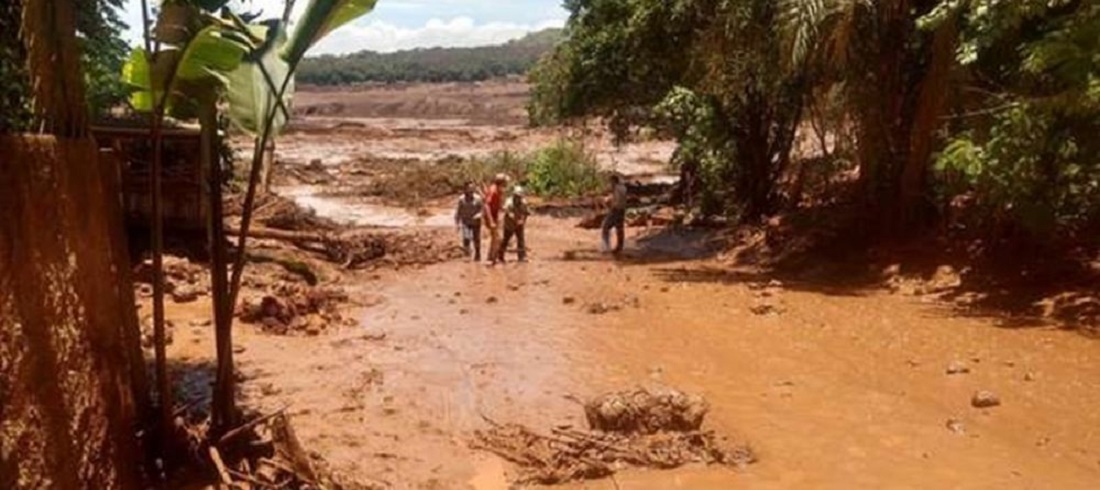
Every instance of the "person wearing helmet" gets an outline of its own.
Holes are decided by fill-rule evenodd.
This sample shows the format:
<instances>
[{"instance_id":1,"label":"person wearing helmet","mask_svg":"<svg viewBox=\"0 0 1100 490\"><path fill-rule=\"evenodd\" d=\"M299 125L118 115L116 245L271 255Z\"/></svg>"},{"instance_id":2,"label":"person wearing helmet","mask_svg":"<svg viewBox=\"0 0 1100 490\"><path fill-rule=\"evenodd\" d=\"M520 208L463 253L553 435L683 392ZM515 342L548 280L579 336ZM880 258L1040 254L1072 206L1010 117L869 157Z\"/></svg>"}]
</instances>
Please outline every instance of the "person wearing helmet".
<instances>
[{"instance_id":1,"label":"person wearing helmet","mask_svg":"<svg viewBox=\"0 0 1100 490\"><path fill-rule=\"evenodd\" d=\"M513 235L517 240L517 254L519 262L526 262L525 224L530 213L525 200L525 189L521 186L516 186L511 197L504 206L504 223L503 240L500 252L500 261L505 263L505 254Z\"/></svg>"},{"instance_id":2,"label":"person wearing helmet","mask_svg":"<svg viewBox=\"0 0 1100 490\"><path fill-rule=\"evenodd\" d=\"M487 189L484 196L485 208L483 215L483 223L490 233L489 265L495 265L502 256L501 250L502 232L501 213L504 202L503 194L509 177L503 174L496 174L492 184Z\"/></svg>"}]
</instances>

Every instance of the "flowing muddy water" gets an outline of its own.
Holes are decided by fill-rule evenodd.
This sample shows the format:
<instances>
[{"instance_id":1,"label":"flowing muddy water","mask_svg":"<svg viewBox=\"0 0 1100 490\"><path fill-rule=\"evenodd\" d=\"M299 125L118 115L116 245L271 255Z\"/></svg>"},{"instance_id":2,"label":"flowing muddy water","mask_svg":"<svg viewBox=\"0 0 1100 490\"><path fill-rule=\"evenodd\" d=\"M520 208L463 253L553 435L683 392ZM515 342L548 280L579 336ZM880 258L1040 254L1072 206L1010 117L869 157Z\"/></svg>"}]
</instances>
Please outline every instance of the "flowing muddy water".
<instances>
[{"instance_id":1,"label":"flowing muddy water","mask_svg":"<svg viewBox=\"0 0 1100 490\"><path fill-rule=\"evenodd\" d=\"M364 199L324 196L322 187L302 185L277 187L274 192L291 199L300 206L314 211L318 217L329 219L343 225L357 227L391 227L395 228L423 226L430 227L444 227L453 225L453 214L444 209L426 210L422 213L377 203Z\"/></svg>"},{"instance_id":2,"label":"flowing muddy water","mask_svg":"<svg viewBox=\"0 0 1100 490\"><path fill-rule=\"evenodd\" d=\"M695 244L693 236L634 241L626 261L613 262L594 252L596 236L559 219L535 218L531 223L532 262L494 269L458 262L392 272L354 283L353 297L383 298L379 305L361 311L361 325L317 338L276 337L245 332L237 338L246 402L267 411L288 405L304 446L323 455L336 470L364 481L385 482L395 488L506 488L508 464L467 448L473 430L489 426L487 420L522 423L545 430L559 424L583 425L582 408L567 398L657 382L705 395L712 405L706 426L751 443L761 460L744 470L689 468L671 471L628 471L611 480L577 483L562 488L626 489L825 488L1095 488L1100 476L1100 379L1096 342L1052 328L1003 329L987 318L963 318L934 305L877 291L820 290L810 285L789 284L768 291L779 312L760 315L751 311L763 293L751 287L759 278L725 269L711 259L684 260L668 252L682 247L648 248L653 243ZM994 390L1004 404L985 410L971 407L970 396L978 389ZM626 305L620 310L591 315L584 305L597 302ZM965 362L971 372L949 376L944 370L953 362ZM184 341L186 345L205 345L209 338Z\"/></svg>"},{"instance_id":3,"label":"flowing muddy water","mask_svg":"<svg viewBox=\"0 0 1100 490\"><path fill-rule=\"evenodd\" d=\"M578 230L571 221L535 216L528 227L531 262L492 269L466 262L349 274L341 280L356 301L375 305L358 311L359 324L317 337L278 337L241 326L236 334L243 403L266 412L286 406L304 447L323 456L336 471L359 481L400 489L507 489L510 465L491 455L468 449L473 431L495 422L517 422L545 431L560 424L584 425L583 410L573 399L645 384L663 384L704 395L712 405L705 426L751 444L760 461L742 470L694 466L670 471L625 471L610 479L564 485L565 489L1005 488L1094 489L1100 482L1100 343L1054 327L1002 328L996 318L960 316L958 312L913 298L819 282L760 285L770 279L710 258L706 234L631 228L626 260L616 261L597 253L597 231ZM432 160L439 152L529 149L556 136L511 126L464 126L430 121L381 130L364 120L356 126L294 134L279 146L280 159L322 159L325 166L388 152ZM447 209L423 218L405 210L318 195L316 187L282 189L320 214L361 225L450 226ZM188 362L208 362L214 351L210 328L178 329L171 357ZM603 157L604 164L652 172L663 148L644 146ZM994 391L1003 404L983 410L970 406L976 390ZM168 312L180 324L209 305L200 303ZM602 314L588 313L593 302L622 307ZM964 363L970 372L951 375L945 372L951 363Z\"/></svg>"}]
</instances>

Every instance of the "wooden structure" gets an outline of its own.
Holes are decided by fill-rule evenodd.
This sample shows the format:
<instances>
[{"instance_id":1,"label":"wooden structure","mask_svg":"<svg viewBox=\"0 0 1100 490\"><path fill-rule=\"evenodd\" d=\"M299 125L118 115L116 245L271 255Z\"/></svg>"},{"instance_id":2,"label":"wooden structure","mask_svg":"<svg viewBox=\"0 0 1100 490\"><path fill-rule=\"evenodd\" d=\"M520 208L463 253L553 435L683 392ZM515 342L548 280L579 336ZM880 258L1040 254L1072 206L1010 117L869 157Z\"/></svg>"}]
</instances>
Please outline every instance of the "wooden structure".
<instances>
[{"instance_id":1,"label":"wooden structure","mask_svg":"<svg viewBox=\"0 0 1100 490\"><path fill-rule=\"evenodd\" d=\"M163 193L165 230L169 234L200 234L204 237L209 220L210 210L207 184L208 174L201 164L201 141L198 127L163 128ZM122 202L128 228L132 230L146 228L152 223L151 168L153 153L153 145L146 127L122 127L100 126L92 128L92 132L100 148L101 154L110 154L117 163L121 184Z\"/></svg>"}]
</instances>

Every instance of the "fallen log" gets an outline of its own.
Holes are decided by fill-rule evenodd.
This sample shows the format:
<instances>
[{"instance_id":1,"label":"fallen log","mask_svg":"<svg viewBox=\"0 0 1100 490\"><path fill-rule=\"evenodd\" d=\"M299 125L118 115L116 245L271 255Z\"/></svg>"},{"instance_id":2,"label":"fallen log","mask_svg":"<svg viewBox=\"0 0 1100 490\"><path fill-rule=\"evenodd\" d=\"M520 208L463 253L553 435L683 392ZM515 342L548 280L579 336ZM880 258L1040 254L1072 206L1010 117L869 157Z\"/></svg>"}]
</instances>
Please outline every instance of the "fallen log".
<instances>
[{"instance_id":1,"label":"fallen log","mask_svg":"<svg viewBox=\"0 0 1100 490\"><path fill-rule=\"evenodd\" d=\"M330 235L307 232L282 230L259 227L253 227L249 231L249 238L281 240L291 242L324 242L334 238ZM228 228L225 233L230 236L240 237L241 232L239 228Z\"/></svg>"}]
</instances>

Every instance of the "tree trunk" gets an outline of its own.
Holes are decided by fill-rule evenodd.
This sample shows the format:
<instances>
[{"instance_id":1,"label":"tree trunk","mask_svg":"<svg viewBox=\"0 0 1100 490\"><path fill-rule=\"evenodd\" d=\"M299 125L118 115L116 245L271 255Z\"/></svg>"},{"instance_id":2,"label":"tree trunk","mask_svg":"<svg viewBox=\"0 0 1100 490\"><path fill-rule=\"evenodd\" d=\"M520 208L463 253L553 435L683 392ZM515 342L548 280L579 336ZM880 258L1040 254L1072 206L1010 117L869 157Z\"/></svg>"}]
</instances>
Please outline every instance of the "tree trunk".
<instances>
[{"instance_id":1,"label":"tree trunk","mask_svg":"<svg viewBox=\"0 0 1100 490\"><path fill-rule=\"evenodd\" d=\"M933 207L926 201L929 166L936 141L935 134L947 101L948 84L957 40L956 18L948 19L930 38L916 29L916 19L935 6L935 2L904 0L879 3L877 37L870 60L873 64L866 77L855 80L859 137L857 154L865 215L875 218L866 222L872 227L865 232L893 237L920 231Z\"/></svg>"},{"instance_id":2,"label":"tree trunk","mask_svg":"<svg viewBox=\"0 0 1100 490\"><path fill-rule=\"evenodd\" d=\"M135 383L140 381L143 367L132 358L137 349L137 321L127 269L129 260L123 243L118 197L106 183L118 177L97 162L97 148L91 139L63 139L50 136L0 136L0 488L139 488Z\"/></svg>"},{"instance_id":3,"label":"tree trunk","mask_svg":"<svg viewBox=\"0 0 1100 490\"><path fill-rule=\"evenodd\" d=\"M936 141L936 132L941 126L940 117L944 112L948 99L948 89L951 68L954 62L957 33L956 19L951 18L938 28L934 35L932 43L930 65L921 82L915 119L910 131L908 158L902 171L900 190L901 221L910 227L923 224L928 213L933 208L926 198L929 166Z\"/></svg>"}]
</instances>

